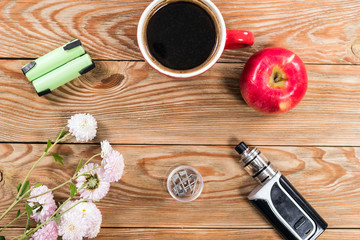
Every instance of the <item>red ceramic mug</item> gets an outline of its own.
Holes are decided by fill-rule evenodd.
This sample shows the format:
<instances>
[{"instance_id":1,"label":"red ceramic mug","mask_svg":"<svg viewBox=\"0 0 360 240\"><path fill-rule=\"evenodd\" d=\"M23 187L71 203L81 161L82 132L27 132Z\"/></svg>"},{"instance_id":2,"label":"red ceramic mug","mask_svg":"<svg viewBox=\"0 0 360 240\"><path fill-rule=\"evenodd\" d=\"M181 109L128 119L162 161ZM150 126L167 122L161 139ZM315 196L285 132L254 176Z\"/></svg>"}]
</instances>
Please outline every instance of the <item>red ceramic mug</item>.
<instances>
[{"instance_id":1,"label":"red ceramic mug","mask_svg":"<svg viewBox=\"0 0 360 240\"><path fill-rule=\"evenodd\" d=\"M187 78L199 75L212 67L218 60L222 54L224 49L228 49L241 48L251 46L254 42L254 37L252 32L240 30L226 30L224 20L218 8L209 0L154 0L145 10L142 15L138 24L137 35L138 44L141 52L147 62L156 70L168 76L179 78ZM192 18L202 14L202 11L205 11L213 25L215 36L213 45L210 45L211 48L207 57L196 66L188 68L177 67L177 59L172 60L169 64L166 58L162 59L162 55L170 55L168 51L186 51L181 49L181 44L176 44L167 49L164 43L157 43L153 44L152 38L158 38L161 40L162 35L167 37L166 31L176 31L173 29L178 27L179 23L188 24L192 27L197 24L199 20L196 20L196 23L191 23ZM195 14L191 15L183 19L185 15L176 13L183 11L179 8L180 4L184 9L184 6L194 8ZM191 49L184 58L189 60L196 59L197 56L191 56L192 53L196 54L197 46L195 49ZM165 14L171 15L170 19L161 23L157 22ZM188 48L189 44L182 44L183 47ZM153 27L152 22L157 23ZM183 35L175 35L181 38ZM178 41L186 41L186 38ZM179 14L180 20L176 19ZM200 32L197 29L195 33ZM171 6L172 10L168 10ZM198 18L201 20L204 18Z\"/></svg>"}]
</instances>

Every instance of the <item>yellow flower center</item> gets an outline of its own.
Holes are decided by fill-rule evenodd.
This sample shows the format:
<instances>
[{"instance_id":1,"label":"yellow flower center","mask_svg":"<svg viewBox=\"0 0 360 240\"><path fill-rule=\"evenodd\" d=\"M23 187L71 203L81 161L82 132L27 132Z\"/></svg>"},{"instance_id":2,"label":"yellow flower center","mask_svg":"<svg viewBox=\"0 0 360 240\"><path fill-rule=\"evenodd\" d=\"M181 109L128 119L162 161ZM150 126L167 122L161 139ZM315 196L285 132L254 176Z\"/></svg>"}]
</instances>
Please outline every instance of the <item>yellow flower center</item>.
<instances>
[{"instance_id":1,"label":"yellow flower center","mask_svg":"<svg viewBox=\"0 0 360 240\"><path fill-rule=\"evenodd\" d=\"M86 181L87 189L92 190L96 190L94 189L98 188L99 184L99 179L97 175L97 174L93 175L92 175L86 178Z\"/></svg>"},{"instance_id":2,"label":"yellow flower center","mask_svg":"<svg viewBox=\"0 0 360 240\"><path fill-rule=\"evenodd\" d=\"M69 230L72 231L76 230L75 229L75 226L72 224L69 225Z\"/></svg>"}]
</instances>

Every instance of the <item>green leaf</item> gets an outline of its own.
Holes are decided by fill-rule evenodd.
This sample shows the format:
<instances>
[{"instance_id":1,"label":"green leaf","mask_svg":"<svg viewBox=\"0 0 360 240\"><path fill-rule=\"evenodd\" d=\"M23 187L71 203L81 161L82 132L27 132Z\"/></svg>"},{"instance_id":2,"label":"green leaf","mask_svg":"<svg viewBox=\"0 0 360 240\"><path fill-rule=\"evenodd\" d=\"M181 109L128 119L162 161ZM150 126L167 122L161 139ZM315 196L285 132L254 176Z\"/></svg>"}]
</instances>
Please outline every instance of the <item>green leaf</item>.
<instances>
[{"instance_id":1,"label":"green leaf","mask_svg":"<svg viewBox=\"0 0 360 240\"><path fill-rule=\"evenodd\" d=\"M33 187L36 188L42 186L42 183L38 183Z\"/></svg>"},{"instance_id":2,"label":"green leaf","mask_svg":"<svg viewBox=\"0 0 360 240\"><path fill-rule=\"evenodd\" d=\"M18 193L22 185L21 183L18 183L17 187L17 191Z\"/></svg>"},{"instance_id":3,"label":"green leaf","mask_svg":"<svg viewBox=\"0 0 360 240\"><path fill-rule=\"evenodd\" d=\"M48 151L48 150L52 144L52 140L50 138L47 142L47 146L45 150L46 154Z\"/></svg>"},{"instance_id":4,"label":"green leaf","mask_svg":"<svg viewBox=\"0 0 360 240\"><path fill-rule=\"evenodd\" d=\"M61 214L59 213L57 213L54 217L54 221L55 221L57 226L59 226L60 218L61 218Z\"/></svg>"},{"instance_id":5,"label":"green leaf","mask_svg":"<svg viewBox=\"0 0 360 240\"><path fill-rule=\"evenodd\" d=\"M5 237L4 236L0 236L0 240L5 240Z\"/></svg>"},{"instance_id":6,"label":"green leaf","mask_svg":"<svg viewBox=\"0 0 360 240\"><path fill-rule=\"evenodd\" d=\"M17 218L20 214L20 208L17 212L16 216Z\"/></svg>"},{"instance_id":7,"label":"green leaf","mask_svg":"<svg viewBox=\"0 0 360 240\"><path fill-rule=\"evenodd\" d=\"M58 154L56 153L51 155L53 156L53 157L55 161L55 162L59 162L63 167L64 165L62 160L64 159Z\"/></svg>"},{"instance_id":8,"label":"green leaf","mask_svg":"<svg viewBox=\"0 0 360 240\"><path fill-rule=\"evenodd\" d=\"M23 197L25 198L29 197L29 196L31 192L26 193Z\"/></svg>"},{"instance_id":9,"label":"green leaf","mask_svg":"<svg viewBox=\"0 0 360 240\"><path fill-rule=\"evenodd\" d=\"M25 210L27 213L29 219L31 215L32 216L33 215L32 208L33 207L29 206L26 202L25 205Z\"/></svg>"},{"instance_id":10,"label":"green leaf","mask_svg":"<svg viewBox=\"0 0 360 240\"><path fill-rule=\"evenodd\" d=\"M23 196L29 189L29 181L27 180L24 185L20 193L20 196Z\"/></svg>"},{"instance_id":11,"label":"green leaf","mask_svg":"<svg viewBox=\"0 0 360 240\"><path fill-rule=\"evenodd\" d=\"M31 226L30 228L30 224L28 220L25 228L25 232L29 230L30 230Z\"/></svg>"},{"instance_id":12,"label":"green leaf","mask_svg":"<svg viewBox=\"0 0 360 240\"><path fill-rule=\"evenodd\" d=\"M81 158L78 164L77 168L75 172L75 176L77 174L81 167L82 166L83 158Z\"/></svg>"},{"instance_id":13,"label":"green leaf","mask_svg":"<svg viewBox=\"0 0 360 240\"><path fill-rule=\"evenodd\" d=\"M73 198L77 192L77 189L75 185L71 182L69 186L70 192L70 197Z\"/></svg>"},{"instance_id":14,"label":"green leaf","mask_svg":"<svg viewBox=\"0 0 360 240\"><path fill-rule=\"evenodd\" d=\"M62 130L58 136L58 139L60 139L66 135L64 134L68 133L63 129Z\"/></svg>"}]
</instances>

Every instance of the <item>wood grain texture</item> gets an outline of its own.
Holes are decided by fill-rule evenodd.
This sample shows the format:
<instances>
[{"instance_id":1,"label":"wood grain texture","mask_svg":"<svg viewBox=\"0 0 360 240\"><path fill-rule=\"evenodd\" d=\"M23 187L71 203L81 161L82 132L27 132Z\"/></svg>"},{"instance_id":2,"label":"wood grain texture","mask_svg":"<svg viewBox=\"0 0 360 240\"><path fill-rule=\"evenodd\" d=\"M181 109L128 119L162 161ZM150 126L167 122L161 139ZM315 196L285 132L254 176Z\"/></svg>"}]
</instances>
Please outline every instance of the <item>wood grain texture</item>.
<instances>
[{"instance_id":1,"label":"wood grain texture","mask_svg":"<svg viewBox=\"0 0 360 240\"><path fill-rule=\"evenodd\" d=\"M134 1L118 0L95 1L91 0L68 0L56 1L52 0L24 1L2 0L0 4L0 58L36 58L74 38L79 38L92 57L96 59L127 60L143 60L137 46L136 31L138 21L143 11L151 1L138 0ZM255 37L255 46L246 49L226 51L220 61L233 62L245 62L251 54L265 47L275 46L288 48L298 53L303 60L308 63L326 63L337 64L360 63L360 19L358 13L360 2L356 0L331 0L327 1L317 0L290 1L286 0L260 0L255 2L251 0L233 1L213 0L223 14L228 29L241 29L254 31Z\"/></svg>"},{"instance_id":2,"label":"wood grain texture","mask_svg":"<svg viewBox=\"0 0 360 240\"><path fill-rule=\"evenodd\" d=\"M124 228L115 229L109 228L102 228L96 239L100 240L116 240L120 239L125 240L150 240L154 239L159 240L170 240L168 239L177 240L207 240L211 239L224 240L255 240L253 239L262 240L279 240L281 239L275 231L271 229L150 229L132 228L128 229ZM360 230L327 229L317 240L337 240L341 239L352 240L358 240L360 237ZM23 231L23 229L14 228L7 231L6 237L14 237L20 235Z\"/></svg>"},{"instance_id":3,"label":"wood grain texture","mask_svg":"<svg viewBox=\"0 0 360 240\"><path fill-rule=\"evenodd\" d=\"M308 92L302 102L290 112L277 116L267 116L255 111L242 100L238 85L239 78L243 64L218 63L211 70L200 76L185 80L177 80L161 75L142 62L130 62L98 61L94 70L43 97L38 97L31 85L20 72L21 66L28 62L23 60L1 60L0 68L0 142L43 142L57 133L67 122L68 118L75 113L86 112L93 114L99 122L98 137L95 142L105 138L114 143L137 144L201 144L234 145L234 139L240 138L254 145L360 146L360 96L360 66L307 65L309 80Z\"/></svg>"},{"instance_id":4,"label":"wood grain texture","mask_svg":"<svg viewBox=\"0 0 360 240\"><path fill-rule=\"evenodd\" d=\"M151 1L101 0L1 0L0 5L0 214L11 203L18 183L44 149L46 140L55 137L71 115L82 112L92 113L98 121L98 135L91 144L74 144L74 139L54 149L64 157L65 168L46 157L30 178L32 185L40 181L52 188L70 178L81 156L86 158L100 151L99 141L107 139L124 155L126 167L122 181L112 184L109 195L97 204L103 215L103 229L96 239L155 240L179 239L280 240L279 236L247 200L247 196L257 183L239 166L233 146L241 140L258 147L295 186L329 224L329 229L318 239L335 240L360 240L360 96L360 0L268 0L214 1L222 13L228 29L241 29L253 31L255 35L254 47L225 51L217 64L209 71L195 78L184 80L175 80L159 74L144 62L137 46L136 29L141 14ZM309 85L305 98L294 110L279 116L265 116L252 109L242 100L238 86L239 77L245 61L258 50L273 46L288 48L298 54L307 65ZM30 61L64 44L74 38L79 38L87 51L96 62L97 68L40 99L21 72L21 67ZM165 186L166 177L172 169L181 164L191 165L198 169L204 177L204 190L198 200L182 205L170 197ZM4 236L11 237L22 234L26 219L20 219ZM66 187L55 193L56 200L61 201L69 195ZM0 225L4 225L15 216L15 209Z\"/></svg>"},{"instance_id":5,"label":"wood grain texture","mask_svg":"<svg viewBox=\"0 0 360 240\"><path fill-rule=\"evenodd\" d=\"M103 227L159 227L212 228L269 228L270 226L256 210L251 206L246 197L254 189L257 184L241 167L237 162L238 158L232 146L228 147L204 146L137 146L119 145L115 148L123 153L126 165L124 175L120 182L112 184L110 192L98 205L103 215ZM360 185L359 181L360 173L360 148L322 147L260 147L262 151L272 162L295 186L329 224L329 228L360 228ZM38 144L0 144L0 169L3 173L3 180L0 184L0 213L11 203L17 184L31 166L36 157L40 155L45 146ZM65 168L53 162L51 157L46 158L37 168L30 179L33 185L40 181L52 188L71 177L80 157L88 157L100 151L100 145L67 144L59 146L56 151L64 157ZM166 178L172 169L181 164L191 165L200 171L204 179L204 191L196 201L185 204L179 203L168 194L165 185ZM65 188L54 195L59 200L63 199L69 191ZM20 221L14 226L24 226L24 222ZM10 220L7 218L1 225Z\"/></svg>"}]
</instances>

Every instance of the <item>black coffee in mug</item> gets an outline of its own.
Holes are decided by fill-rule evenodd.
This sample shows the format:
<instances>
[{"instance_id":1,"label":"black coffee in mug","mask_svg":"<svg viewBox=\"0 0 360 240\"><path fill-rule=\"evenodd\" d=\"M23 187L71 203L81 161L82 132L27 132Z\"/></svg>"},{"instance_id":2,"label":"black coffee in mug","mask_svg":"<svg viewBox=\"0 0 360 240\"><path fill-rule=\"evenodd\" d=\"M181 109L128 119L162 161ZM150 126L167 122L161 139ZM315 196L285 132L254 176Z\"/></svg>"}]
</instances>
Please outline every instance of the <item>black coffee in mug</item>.
<instances>
[{"instance_id":1,"label":"black coffee in mug","mask_svg":"<svg viewBox=\"0 0 360 240\"><path fill-rule=\"evenodd\" d=\"M206 62L212 55L215 50L217 43L217 33L213 18L204 8L193 2L189 1L174 2L166 3L155 10L147 22L146 33L146 41L148 50L153 57L161 64L166 67L175 70L187 70L195 68Z\"/></svg>"}]
</instances>

